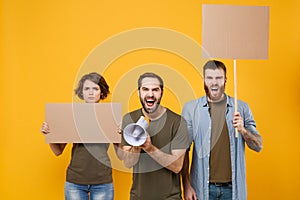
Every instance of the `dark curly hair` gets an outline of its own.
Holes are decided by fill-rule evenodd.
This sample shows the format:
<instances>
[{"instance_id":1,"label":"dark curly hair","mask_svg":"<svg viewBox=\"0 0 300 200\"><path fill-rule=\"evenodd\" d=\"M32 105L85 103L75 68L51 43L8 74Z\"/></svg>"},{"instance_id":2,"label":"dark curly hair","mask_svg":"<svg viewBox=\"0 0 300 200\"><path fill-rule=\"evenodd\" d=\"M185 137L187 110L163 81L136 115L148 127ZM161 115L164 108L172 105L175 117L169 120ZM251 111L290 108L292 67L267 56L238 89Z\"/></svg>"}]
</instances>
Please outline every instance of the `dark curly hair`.
<instances>
[{"instance_id":1,"label":"dark curly hair","mask_svg":"<svg viewBox=\"0 0 300 200\"><path fill-rule=\"evenodd\" d=\"M95 72L94 72L87 74L83 76L80 80L78 84L78 86L74 91L77 96L81 99L83 100L83 85L86 80L89 80L93 82L99 86L101 90L100 98L101 100L105 99L110 92L109 89L109 87L104 78L104 77L99 74Z\"/></svg>"}]
</instances>

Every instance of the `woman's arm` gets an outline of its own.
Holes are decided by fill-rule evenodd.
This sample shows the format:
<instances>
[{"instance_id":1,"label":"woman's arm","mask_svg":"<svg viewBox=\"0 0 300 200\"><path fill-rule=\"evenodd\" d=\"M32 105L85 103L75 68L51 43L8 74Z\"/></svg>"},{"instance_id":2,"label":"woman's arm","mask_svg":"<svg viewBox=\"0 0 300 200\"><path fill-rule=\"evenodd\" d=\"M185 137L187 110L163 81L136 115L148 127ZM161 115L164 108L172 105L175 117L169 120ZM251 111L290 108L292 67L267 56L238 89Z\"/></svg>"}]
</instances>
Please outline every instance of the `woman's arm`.
<instances>
[{"instance_id":1,"label":"woman's arm","mask_svg":"<svg viewBox=\"0 0 300 200\"><path fill-rule=\"evenodd\" d=\"M65 148L66 144L67 143L50 143L49 145L54 154L57 156L61 155ZM49 133L50 133L50 129L47 122L43 122L41 129L41 133L43 133L45 135Z\"/></svg>"}]
</instances>

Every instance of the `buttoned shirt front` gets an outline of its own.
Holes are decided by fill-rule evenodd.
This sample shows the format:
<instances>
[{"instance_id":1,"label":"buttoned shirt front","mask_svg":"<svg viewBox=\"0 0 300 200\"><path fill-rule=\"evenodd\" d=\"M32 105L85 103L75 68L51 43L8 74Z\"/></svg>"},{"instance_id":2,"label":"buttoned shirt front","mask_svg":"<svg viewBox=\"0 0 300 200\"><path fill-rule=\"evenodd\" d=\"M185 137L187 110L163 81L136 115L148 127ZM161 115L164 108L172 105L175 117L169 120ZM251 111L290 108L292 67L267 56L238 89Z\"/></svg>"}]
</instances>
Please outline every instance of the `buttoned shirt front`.
<instances>
[{"instance_id":1,"label":"buttoned shirt front","mask_svg":"<svg viewBox=\"0 0 300 200\"><path fill-rule=\"evenodd\" d=\"M209 105L207 101L207 97L204 96L200 98L189 102L183 108L182 116L186 119L188 125L190 144L194 143L191 170L191 183L196 193L199 200L209 200L209 161L210 153L211 131L211 120L209 110ZM230 144L231 165L232 171L232 200L246 200L247 198L246 178L245 159L245 142L240 133L239 137L235 137L235 130L232 124L234 113L234 99L231 97L226 95L227 100L226 105L226 121L228 129ZM244 121L244 127L249 131L255 134L259 134L256 129L256 125L251 111L247 103L239 100L238 103L238 109Z\"/></svg>"}]
</instances>

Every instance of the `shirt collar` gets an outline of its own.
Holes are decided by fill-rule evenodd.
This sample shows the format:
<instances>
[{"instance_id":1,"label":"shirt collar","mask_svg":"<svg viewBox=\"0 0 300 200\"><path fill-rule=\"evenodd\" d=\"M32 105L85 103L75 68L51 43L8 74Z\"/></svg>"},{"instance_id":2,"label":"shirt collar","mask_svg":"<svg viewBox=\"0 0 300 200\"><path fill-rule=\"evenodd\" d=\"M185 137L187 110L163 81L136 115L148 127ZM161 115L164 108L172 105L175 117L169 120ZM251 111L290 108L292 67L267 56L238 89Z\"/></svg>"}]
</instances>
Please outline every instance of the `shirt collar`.
<instances>
[{"instance_id":1,"label":"shirt collar","mask_svg":"<svg viewBox=\"0 0 300 200\"><path fill-rule=\"evenodd\" d=\"M228 107L233 107L234 106L234 102L232 101L228 95L225 94L227 93L224 93L225 97L227 100L226 99L227 103L226 102L227 106ZM202 103L201 103L203 107L209 107L209 104L207 100L207 96L205 95L202 100Z\"/></svg>"}]
</instances>

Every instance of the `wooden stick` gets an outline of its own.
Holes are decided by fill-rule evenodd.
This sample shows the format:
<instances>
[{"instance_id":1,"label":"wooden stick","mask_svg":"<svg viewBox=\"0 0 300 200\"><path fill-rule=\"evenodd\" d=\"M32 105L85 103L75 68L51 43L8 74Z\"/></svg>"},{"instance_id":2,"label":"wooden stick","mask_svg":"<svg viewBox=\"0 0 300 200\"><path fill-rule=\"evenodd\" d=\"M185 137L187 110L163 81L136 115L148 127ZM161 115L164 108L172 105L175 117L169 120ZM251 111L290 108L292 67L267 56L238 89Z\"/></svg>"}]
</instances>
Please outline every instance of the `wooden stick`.
<instances>
[{"instance_id":1,"label":"wooden stick","mask_svg":"<svg viewBox=\"0 0 300 200\"><path fill-rule=\"evenodd\" d=\"M235 108L235 112L239 111L238 110L237 94L237 79L236 64L236 59L234 59L234 98ZM238 130L239 129L235 128L235 137L238 138Z\"/></svg>"}]
</instances>

